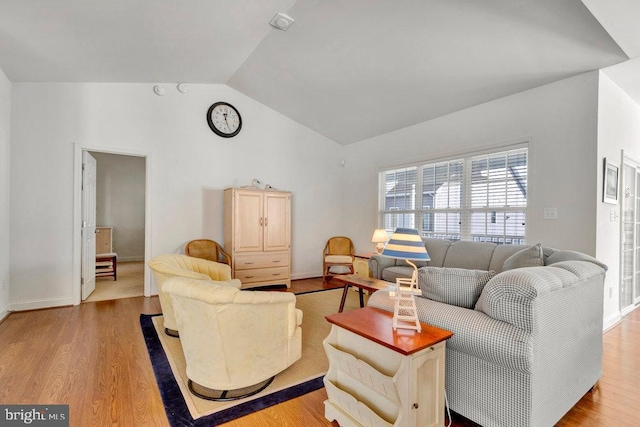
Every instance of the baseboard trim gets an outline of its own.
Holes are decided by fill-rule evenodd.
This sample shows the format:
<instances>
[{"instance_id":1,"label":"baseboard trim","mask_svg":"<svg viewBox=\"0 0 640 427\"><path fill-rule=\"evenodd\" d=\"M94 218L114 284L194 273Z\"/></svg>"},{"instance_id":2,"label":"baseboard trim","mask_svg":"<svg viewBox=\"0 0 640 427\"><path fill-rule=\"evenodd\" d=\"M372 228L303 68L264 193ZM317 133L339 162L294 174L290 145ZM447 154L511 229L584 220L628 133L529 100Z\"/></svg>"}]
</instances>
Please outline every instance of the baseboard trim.
<instances>
[{"instance_id":1,"label":"baseboard trim","mask_svg":"<svg viewBox=\"0 0 640 427\"><path fill-rule=\"evenodd\" d=\"M39 300L33 300L14 302L9 305L8 311L23 311L40 309L58 307L65 306L69 306L73 305L73 297L67 297L65 298L58 298Z\"/></svg>"},{"instance_id":2,"label":"baseboard trim","mask_svg":"<svg viewBox=\"0 0 640 427\"><path fill-rule=\"evenodd\" d=\"M7 308L0 310L0 323L1 323L9 316L10 312Z\"/></svg>"},{"instance_id":3,"label":"baseboard trim","mask_svg":"<svg viewBox=\"0 0 640 427\"><path fill-rule=\"evenodd\" d=\"M322 277L322 274L318 274L317 272L313 273L302 273L292 274L291 276L291 280L299 280L315 278Z\"/></svg>"},{"instance_id":4,"label":"baseboard trim","mask_svg":"<svg viewBox=\"0 0 640 427\"><path fill-rule=\"evenodd\" d=\"M622 321L622 317L619 311L615 313L604 319L603 324L603 332L605 332L614 327Z\"/></svg>"},{"instance_id":5,"label":"baseboard trim","mask_svg":"<svg viewBox=\"0 0 640 427\"><path fill-rule=\"evenodd\" d=\"M118 257L117 260L119 262L137 262L144 261L144 256L140 257Z\"/></svg>"}]
</instances>

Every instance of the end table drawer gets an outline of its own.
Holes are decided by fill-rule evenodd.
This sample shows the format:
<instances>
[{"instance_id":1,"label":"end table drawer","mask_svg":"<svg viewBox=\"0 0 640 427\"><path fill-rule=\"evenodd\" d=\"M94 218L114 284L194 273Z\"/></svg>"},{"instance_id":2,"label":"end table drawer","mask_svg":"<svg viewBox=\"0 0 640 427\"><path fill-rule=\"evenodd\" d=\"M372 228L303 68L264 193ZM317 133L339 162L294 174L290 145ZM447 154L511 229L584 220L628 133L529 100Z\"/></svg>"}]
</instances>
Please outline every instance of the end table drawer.
<instances>
[{"instance_id":1,"label":"end table drawer","mask_svg":"<svg viewBox=\"0 0 640 427\"><path fill-rule=\"evenodd\" d=\"M234 260L234 270L240 270L261 268L280 267L287 267L289 264L289 252L285 253L266 253L249 255L245 254L240 256L236 256Z\"/></svg>"},{"instance_id":2,"label":"end table drawer","mask_svg":"<svg viewBox=\"0 0 640 427\"><path fill-rule=\"evenodd\" d=\"M235 270L235 278L240 280L243 284L279 280L289 280L289 271L288 267L278 267L276 268L264 268L252 270Z\"/></svg>"}]
</instances>

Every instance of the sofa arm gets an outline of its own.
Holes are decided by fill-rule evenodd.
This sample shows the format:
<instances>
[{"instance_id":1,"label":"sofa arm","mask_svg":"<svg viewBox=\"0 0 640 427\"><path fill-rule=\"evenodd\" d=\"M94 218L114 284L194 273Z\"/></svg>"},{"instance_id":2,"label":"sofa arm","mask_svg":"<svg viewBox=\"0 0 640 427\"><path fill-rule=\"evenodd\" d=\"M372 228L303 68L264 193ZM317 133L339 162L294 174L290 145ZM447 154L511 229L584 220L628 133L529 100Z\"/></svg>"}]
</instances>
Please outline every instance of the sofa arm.
<instances>
[{"instance_id":1,"label":"sofa arm","mask_svg":"<svg viewBox=\"0 0 640 427\"><path fill-rule=\"evenodd\" d=\"M534 314L536 300L546 295L559 290L587 283L589 279L594 279L596 275L602 278L597 280L603 282L605 272L603 268L593 263L581 261L567 261L557 263L547 267L533 267L510 270L501 273L493 277L485 286L476 304L475 309L484 313L491 317L514 325L528 332L533 332Z\"/></svg>"},{"instance_id":2,"label":"sofa arm","mask_svg":"<svg viewBox=\"0 0 640 427\"><path fill-rule=\"evenodd\" d=\"M396 260L392 258L382 256L378 254L375 254L370 257L368 261L369 271L372 278L378 279L382 279L382 271L386 268L394 266L396 264Z\"/></svg>"}]
</instances>

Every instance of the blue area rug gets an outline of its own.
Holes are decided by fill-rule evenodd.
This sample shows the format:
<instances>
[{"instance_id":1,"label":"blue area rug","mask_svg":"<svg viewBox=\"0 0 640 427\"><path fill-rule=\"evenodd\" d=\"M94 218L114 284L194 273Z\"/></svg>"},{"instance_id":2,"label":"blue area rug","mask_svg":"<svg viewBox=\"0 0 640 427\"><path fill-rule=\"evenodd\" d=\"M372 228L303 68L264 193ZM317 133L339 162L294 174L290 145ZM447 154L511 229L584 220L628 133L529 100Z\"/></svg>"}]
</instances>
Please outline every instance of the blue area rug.
<instances>
[{"instance_id":1,"label":"blue area rug","mask_svg":"<svg viewBox=\"0 0 640 427\"><path fill-rule=\"evenodd\" d=\"M170 425L174 427L189 426L215 426L299 396L323 387L323 376L264 396L194 420L191 415L181 391L175 378L164 350L152 321L153 317L159 315L149 315L141 314L140 319L141 326L156 379Z\"/></svg>"}]
</instances>

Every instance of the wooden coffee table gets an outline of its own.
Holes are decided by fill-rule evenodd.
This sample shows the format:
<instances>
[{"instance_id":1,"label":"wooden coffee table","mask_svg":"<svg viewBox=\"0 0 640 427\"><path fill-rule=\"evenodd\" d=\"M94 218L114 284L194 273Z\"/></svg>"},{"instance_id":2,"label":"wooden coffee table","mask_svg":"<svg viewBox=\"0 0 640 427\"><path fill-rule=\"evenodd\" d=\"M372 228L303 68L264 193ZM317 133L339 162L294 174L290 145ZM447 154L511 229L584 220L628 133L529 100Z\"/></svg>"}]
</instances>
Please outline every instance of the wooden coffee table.
<instances>
[{"instance_id":1,"label":"wooden coffee table","mask_svg":"<svg viewBox=\"0 0 640 427\"><path fill-rule=\"evenodd\" d=\"M359 291L360 308L364 307L363 290L374 291L384 289L392 285L392 283L372 278L367 278L354 274L349 274L347 275L337 275L332 277L333 280L336 280L344 283L344 289L339 309L339 314L343 311L349 287L357 287Z\"/></svg>"}]
</instances>

